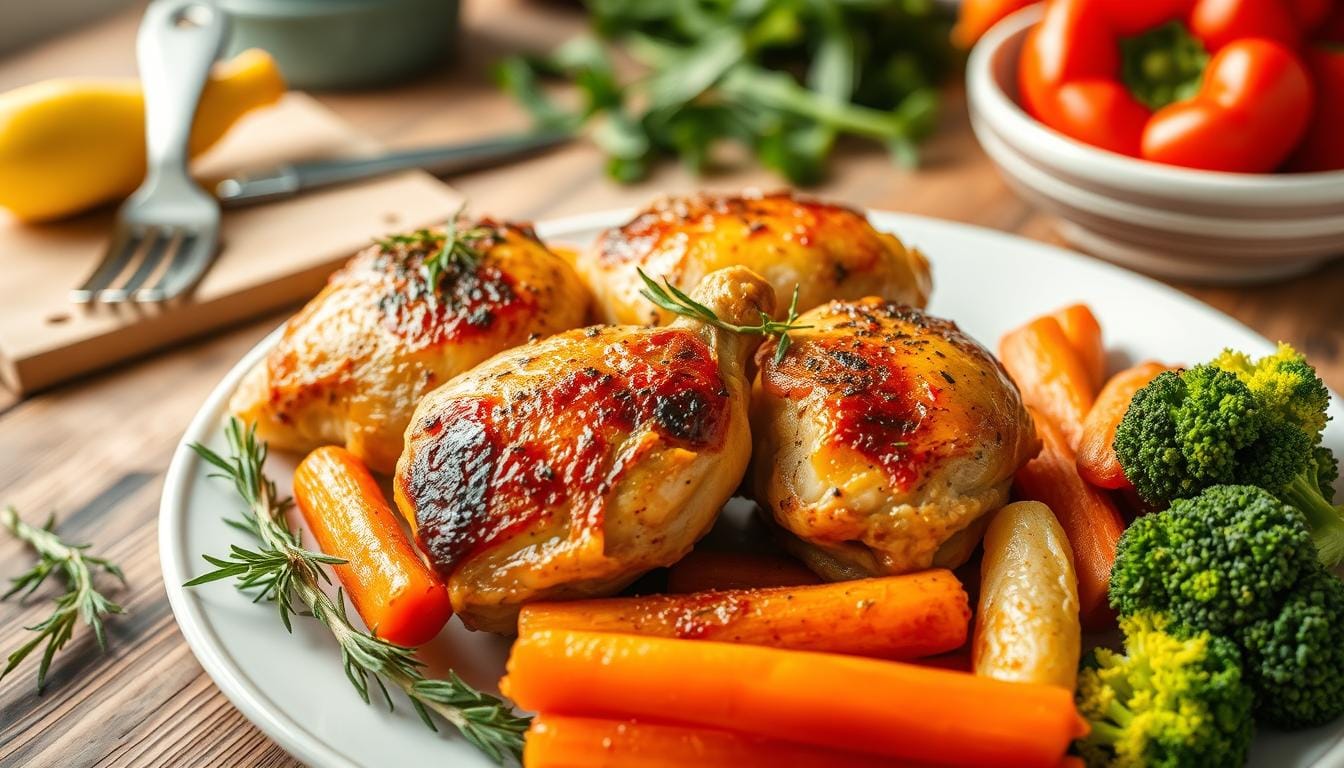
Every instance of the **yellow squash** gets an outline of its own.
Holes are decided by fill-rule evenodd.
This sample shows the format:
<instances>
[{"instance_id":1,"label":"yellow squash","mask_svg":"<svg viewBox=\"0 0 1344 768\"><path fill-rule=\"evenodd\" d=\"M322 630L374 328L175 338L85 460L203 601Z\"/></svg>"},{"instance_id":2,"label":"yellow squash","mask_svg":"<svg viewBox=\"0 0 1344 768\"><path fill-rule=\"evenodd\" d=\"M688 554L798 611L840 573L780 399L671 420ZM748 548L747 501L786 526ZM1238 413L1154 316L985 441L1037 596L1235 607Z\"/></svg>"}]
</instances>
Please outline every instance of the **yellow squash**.
<instances>
[{"instance_id":1,"label":"yellow squash","mask_svg":"<svg viewBox=\"0 0 1344 768\"><path fill-rule=\"evenodd\" d=\"M145 175L144 101L138 82L59 79L41 82L0 94L0 205L22 221L37 222L61 218L129 195ZM277 101L286 89L274 60L262 50L248 50L215 67L201 97L191 136L190 153L194 157L215 144L244 113Z\"/></svg>"}]
</instances>

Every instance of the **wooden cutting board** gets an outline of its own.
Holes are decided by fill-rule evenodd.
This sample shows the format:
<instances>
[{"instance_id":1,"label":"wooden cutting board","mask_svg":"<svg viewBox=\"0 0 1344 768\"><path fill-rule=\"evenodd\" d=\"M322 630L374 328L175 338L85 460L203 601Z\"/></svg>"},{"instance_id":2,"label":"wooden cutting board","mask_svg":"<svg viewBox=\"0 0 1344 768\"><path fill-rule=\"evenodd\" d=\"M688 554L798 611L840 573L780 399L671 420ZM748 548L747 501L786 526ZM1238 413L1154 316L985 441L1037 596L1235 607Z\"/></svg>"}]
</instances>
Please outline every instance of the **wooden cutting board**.
<instances>
[{"instance_id":1,"label":"wooden cutting board","mask_svg":"<svg viewBox=\"0 0 1344 768\"><path fill-rule=\"evenodd\" d=\"M306 194L290 200L223 212L221 255L191 296L163 305L74 305L67 300L68 291L82 281L101 259L114 212L110 209L53 225L24 226L0 212L0 379L15 392L28 393L241 320L301 302L318 291L333 268L379 235L395 229L413 228L447 220L462 199L450 188L424 171L414 171ZM303 94L289 94L277 105L243 119L223 142L193 166L201 178L222 177L240 169L269 167L286 161L377 152L377 144L358 135L325 108Z\"/></svg>"}]
</instances>

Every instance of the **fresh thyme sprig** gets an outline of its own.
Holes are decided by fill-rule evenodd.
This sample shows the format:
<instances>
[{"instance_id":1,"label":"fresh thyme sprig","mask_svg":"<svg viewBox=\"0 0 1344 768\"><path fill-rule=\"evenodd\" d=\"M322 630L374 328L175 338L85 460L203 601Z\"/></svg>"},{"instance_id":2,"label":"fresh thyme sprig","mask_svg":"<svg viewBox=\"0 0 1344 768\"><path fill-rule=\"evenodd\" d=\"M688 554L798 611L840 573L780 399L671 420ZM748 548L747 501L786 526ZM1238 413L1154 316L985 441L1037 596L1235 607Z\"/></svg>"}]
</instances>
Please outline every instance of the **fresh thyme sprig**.
<instances>
[{"instance_id":1,"label":"fresh thyme sprig","mask_svg":"<svg viewBox=\"0 0 1344 768\"><path fill-rule=\"evenodd\" d=\"M11 587L0 599L19 594L23 597L30 595L53 573L60 573L67 583L68 591L55 600L55 611L41 623L25 628L37 634L9 655L7 664L0 674L2 680L42 643L46 643L38 670L37 688L40 694L45 688L47 674L54 656L70 639L78 622L82 621L92 629L100 650L106 650L106 637L103 621L105 615L123 613L123 609L95 588L95 573L100 570L126 583L120 567L105 559L87 554L88 545L72 545L63 541L53 532L54 516L42 527L34 527L22 521L13 506L0 510L0 524L17 538L26 543L39 555L39 561L34 567L11 580Z\"/></svg>"},{"instance_id":2,"label":"fresh thyme sprig","mask_svg":"<svg viewBox=\"0 0 1344 768\"><path fill-rule=\"evenodd\" d=\"M719 318L712 309L696 301L666 280L661 286L640 269L636 269L645 286L640 292L648 301L669 312L701 321L731 332L768 336L775 335L779 337L774 358L775 363L779 363L785 355L791 343L788 331L810 328L810 325L799 325L795 322L798 316L797 309L800 287L795 284L786 320L782 322L773 320L766 312L760 312L761 322L757 325L748 326L731 324Z\"/></svg>"},{"instance_id":3,"label":"fresh thyme sprig","mask_svg":"<svg viewBox=\"0 0 1344 768\"><path fill-rule=\"evenodd\" d=\"M385 252L393 250L399 246L439 246L434 253L425 257L421 266L421 271L432 297L438 292L442 275L455 265L464 268L472 268L480 264L484 257L480 244L495 237L495 229L479 225L461 229L460 222L464 208L460 208L445 225L442 233L427 229L420 229L411 233L395 234L375 241Z\"/></svg>"},{"instance_id":4,"label":"fresh thyme sprig","mask_svg":"<svg viewBox=\"0 0 1344 768\"><path fill-rule=\"evenodd\" d=\"M310 615L328 628L340 647L345 674L365 703L370 703L370 678L391 709L393 705L386 682L406 692L423 723L437 731L429 712L433 711L453 726L472 744L498 763L508 756L519 758L529 719L515 714L508 703L474 689L452 672L447 679L427 679L413 649L387 642L355 627L348 618L340 590L333 599L320 586L329 579L321 566L345 561L303 548L298 534L290 528L285 514L292 500L279 498L274 483L263 473L268 445L255 437L255 428L245 429L235 417L225 426L230 455L227 459L199 443L191 446L200 457L220 471L214 474L230 481L247 506L240 519L226 521L256 539L259 546L253 550L234 545L228 557L204 556L215 569L186 583L187 587L235 577L238 590L254 593L254 600L270 599L276 603L283 623L290 632L292 614ZM295 609L298 602L306 606L306 612Z\"/></svg>"}]
</instances>

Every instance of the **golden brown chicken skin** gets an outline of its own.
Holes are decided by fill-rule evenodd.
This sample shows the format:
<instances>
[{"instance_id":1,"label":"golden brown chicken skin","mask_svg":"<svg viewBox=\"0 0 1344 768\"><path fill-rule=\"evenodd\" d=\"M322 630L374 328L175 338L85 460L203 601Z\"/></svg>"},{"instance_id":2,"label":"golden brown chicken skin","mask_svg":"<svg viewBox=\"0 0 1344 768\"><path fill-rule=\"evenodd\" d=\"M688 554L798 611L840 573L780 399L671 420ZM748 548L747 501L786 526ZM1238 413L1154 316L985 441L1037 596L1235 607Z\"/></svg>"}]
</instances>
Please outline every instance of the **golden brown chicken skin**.
<instances>
[{"instance_id":1,"label":"golden brown chicken skin","mask_svg":"<svg viewBox=\"0 0 1344 768\"><path fill-rule=\"evenodd\" d=\"M640 295L639 268L659 282L665 279L686 291L711 271L732 265L743 265L768 279L778 296L776 319L783 319L794 287L799 286L799 310L805 310L832 299L853 299L871 295L922 308L932 287L928 263L918 251L906 248L895 236L875 230L862 214L844 207L782 193L707 194L661 199L622 226L602 233L594 247L579 254L575 265L594 293L598 317L611 323L664 324L673 316L649 304Z\"/></svg>"},{"instance_id":2,"label":"golden brown chicken skin","mask_svg":"<svg viewBox=\"0 0 1344 768\"><path fill-rule=\"evenodd\" d=\"M791 333L792 343L779 363L773 360L774 344L763 345L757 359L760 370L753 392L753 491L783 533L786 545L824 578L837 579L908 572L936 565L953 567L968 559L988 514L1007 502L1012 476L1038 449L1033 423L1014 385L990 353L950 322L875 297L849 302L832 302L804 314L797 322L813 327Z\"/></svg>"},{"instance_id":3,"label":"golden brown chicken skin","mask_svg":"<svg viewBox=\"0 0 1344 768\"><path fill-rule=\"evenodd\" d=\"M448 583L454 610L470 628L512 633L520 606L528 601L612 594L651 568L669 565L684 556L710 526L745 474L751 448L746 403L749 386L743 368L759 340L683 318L666 327L598 326L563 333L501 353L428 395L416 410L393 484L397 504L414 527L419 548ZM730 323L750 324L773 309L773 292L764 280L742 268L712 273L692 294Z\"/></svg>"},{"instance_id":4,"label":"golden brown chicken skin","mask_svg":"<svg viewBox=\"0 0 1344 768\"><path fill-rule=\"evenodd\" d=\"M438 279L438 291L431 293L424 263L442 249L442 237L401 236L367 248L332 276L324 290L287 323L281 339L263 362L250 372L231 402L231 409L244 422L257 425L258 435L277 448L304 452L325 444L343 444L376 471L391 472L402 449L404 433L416 404L427 392L503 349L584 323L589 296L569 264L540 243L529 227L481 221L474 231L485 236L471 243L480 259L453 259Z\"/></svg>"}]
</instances>

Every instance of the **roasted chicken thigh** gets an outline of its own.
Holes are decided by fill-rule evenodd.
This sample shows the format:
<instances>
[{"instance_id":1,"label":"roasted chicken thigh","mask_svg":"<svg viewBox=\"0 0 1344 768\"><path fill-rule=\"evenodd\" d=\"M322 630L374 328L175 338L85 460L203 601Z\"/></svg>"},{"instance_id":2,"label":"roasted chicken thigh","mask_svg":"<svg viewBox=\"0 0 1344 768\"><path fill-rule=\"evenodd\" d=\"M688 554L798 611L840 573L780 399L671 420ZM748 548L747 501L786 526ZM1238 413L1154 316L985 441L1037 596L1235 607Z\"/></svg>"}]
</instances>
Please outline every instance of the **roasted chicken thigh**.
<instances>
[{"instance_id":1,"label":"roasted chicken thigh","mask_svg":"<svg viewBox=\"0 0 1344 768\"><path fill-rule=\"evenodd\" d=\"M257 425L258 436L278 448L305 452L324 444L342 444L378 472L391 472L402 449L403 435L414 408L424 394L494 354L530 339L582 325L586 316L589 296L569 264L539 242L529 227L483 221L463 230L462 249L441 259L443 232L423 232L390 238L363 251L332 276L327 286L287 324L281 339L264 361L251 371L232 400L231 409L244 422ZM433 291L426 262L442 261Z\"/></svg>"},{"instance_id":2,"label":"roasted chicken thigh","mask_svg":"<svg viewBox=\"0 0 1344 768\"><path fill-rule=\"evenodd\" d=\"M623 226L603 232L593 248L578 255L576 266L594 293L598 316L610 323L664 324L673 316L641 298L639 268L656 280L666 280L686 291L711 271L733 265L746 266L769 280L779 298L776 319L782 319L790 293L799 285L799 310L805 310L832 299L855 299L871 295L922 308L932 287L928 263L918 251L906 248L895 236L875 230L862 214L844 207L804 199L788 193L747 193L740 195L698 195L659 200Z\"/></svg>"},{"instance_id":3,"label":"roasted chicken thigh","mask_svg":"<svg viewBox=\"0 0 1344 768\"><path fill-rule=\"evenodd\" d=\"M677 562L708 529L745 474L750 452L745 366L760 338L726 331L686 317L665 327L595 326L563 333L503 352L427 395L415 411L393 484L396 502L413 527L421 550L447 582L454 609L469 627L499 632L513 632L519 607L529 601L613 594L647 570ZM691 294L729 324L751 325L775 308L770 284L739 266L710 274Z\"/></svg>"},{"instance_id":4,"label":"roasted chicken thigh","mask_svg":"<svg viewBox=\"0 0 1344 768\"><path fill-rule=\"evenodd\" d=\"M785 545L824 578L837 579L908 572L936 565L954 567L969 558L988 513L1006 503L1014 472L1039 450L1033 424L1016 388L990 353L948 321L933 318L916 309L874 298L829 303L805 313L797 321L812 328L791 332L792 343L780 361L774 361L774 344L764 345L756 357L760 370L753 392L752 413L754 446L752 481L755 497L782 531Z\"/></svg>"}]
</instances>

